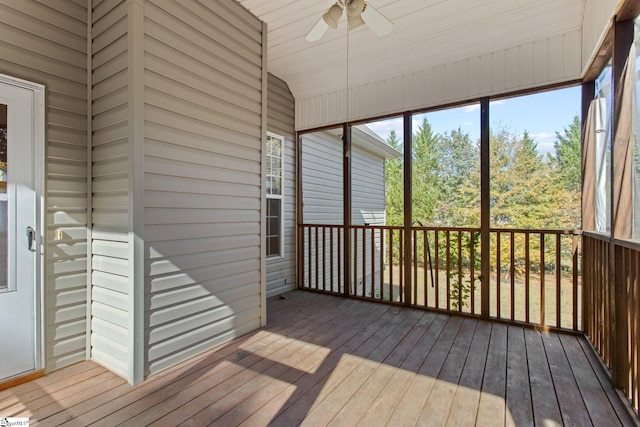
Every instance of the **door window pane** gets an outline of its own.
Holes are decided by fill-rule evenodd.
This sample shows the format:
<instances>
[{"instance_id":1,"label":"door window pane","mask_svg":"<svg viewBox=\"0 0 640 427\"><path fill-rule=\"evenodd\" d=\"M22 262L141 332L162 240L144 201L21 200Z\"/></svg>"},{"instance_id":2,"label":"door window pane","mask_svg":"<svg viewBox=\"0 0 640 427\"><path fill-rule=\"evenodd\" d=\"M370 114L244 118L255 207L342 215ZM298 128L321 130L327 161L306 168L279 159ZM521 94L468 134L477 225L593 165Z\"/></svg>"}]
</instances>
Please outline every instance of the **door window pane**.
<instances>
[{"instance_id":1,"label":"door window pane","mask_svg":"<svg viewBox=\"0 0 640 427\"><path fill-rule=\"evenodd\" d=\"M7 280L8 250L8 207L7 182L7 106L0 103L0 290L6 289L8 285Z\"/></svg>"},{"instance_id":2,"label":"door window pane","mask_svg":"<svg viewBox=\"0 0 640 427\"><path fill-rule=\"evenodd\" d=\"M281 232L280 228L281 220L281 206L282 200L274 198L267 198L267 211L266 215L267 221L267 256L276 256L280 255L280 246Z\"/></svg>"}]
</instances>

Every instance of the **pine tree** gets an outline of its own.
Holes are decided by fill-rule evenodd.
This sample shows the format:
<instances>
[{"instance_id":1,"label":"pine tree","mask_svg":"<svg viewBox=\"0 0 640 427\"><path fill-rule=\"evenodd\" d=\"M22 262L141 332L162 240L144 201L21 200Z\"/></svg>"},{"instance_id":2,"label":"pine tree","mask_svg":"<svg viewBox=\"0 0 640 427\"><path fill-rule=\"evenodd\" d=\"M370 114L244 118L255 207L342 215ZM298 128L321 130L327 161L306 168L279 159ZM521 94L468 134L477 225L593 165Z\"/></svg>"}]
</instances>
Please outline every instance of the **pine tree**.
<instances>
[{"instance_id":1,"label":"pine tree","mask_svg":"<svg viewBox=\"0 0 640 427\"><path fill-rule=\"evenodd\" d=\"M579 192L581 189L581 125L579 116L575 115L572 122L568 126L564 128L564 132L556 132L556 139L554 142L555 153L554 162L561 181L565 188L569 191Z\"/></svg>"},{"instance_id":2,"label":"pine tree","mask_svg":"<svg viewBox=\"0 0 640 427\"><path fill-rule=\"evenodd\" d=\"M403 208L403 169L403 159L401 157L388 160L385 163L385 184L386 216L386 225L396 226L403 224L404 215ZM388 144L399 151L403 151L403 146L397 137L396 132L392 129L387 140Z\"/></svg>"}]
</instances>

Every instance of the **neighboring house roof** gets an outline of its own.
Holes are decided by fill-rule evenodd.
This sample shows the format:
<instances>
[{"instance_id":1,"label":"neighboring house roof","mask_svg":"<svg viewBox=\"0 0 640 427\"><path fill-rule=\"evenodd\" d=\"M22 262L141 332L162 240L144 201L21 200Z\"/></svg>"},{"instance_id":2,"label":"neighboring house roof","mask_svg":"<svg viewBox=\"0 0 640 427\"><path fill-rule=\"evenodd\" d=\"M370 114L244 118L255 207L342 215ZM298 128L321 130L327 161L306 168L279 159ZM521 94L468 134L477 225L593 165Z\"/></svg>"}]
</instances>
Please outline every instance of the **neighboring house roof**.
<instances>
[{"instance_id":1,"label":"neighboring house roof","mask_svg":"<svg viewBox=\"0 0 640 427\"><path fill-rule=\"evenodd\" d=\"M391 159L401 157L402 153L395 149L385 142L382 138L366 125L358 125L352 127L352 144L353 144L382 158L387 159ZM337 138L341 138L342 132L342 128L338 128L326 131Z\"/></svg>"}]
</instances>

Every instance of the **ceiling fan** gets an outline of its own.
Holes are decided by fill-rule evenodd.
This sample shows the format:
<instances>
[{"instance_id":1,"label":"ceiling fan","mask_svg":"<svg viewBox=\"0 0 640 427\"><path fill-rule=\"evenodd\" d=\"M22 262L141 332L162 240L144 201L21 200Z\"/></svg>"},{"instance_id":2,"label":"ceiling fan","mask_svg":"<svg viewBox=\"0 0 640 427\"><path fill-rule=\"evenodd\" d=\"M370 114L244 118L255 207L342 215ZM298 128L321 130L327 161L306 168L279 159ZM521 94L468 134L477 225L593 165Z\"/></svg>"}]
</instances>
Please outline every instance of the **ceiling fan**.
<instances>
[{"instance_id":1,"label":"ceiling fan","mask_svg":"<svg viewBox=\"0 0 640 427\"><path fill-rule=\"evenodd\" d=\"M393 28L393 23L371 5L363 0L338 0L335 4L330 7L326 13L324 13L307 35L305 39L308 41L316 41L320 39L329 27L336 29L344 8L346 10L349 30L352 30L364 24L368 25L371 30L378 36L383 36L389 34Z\"/></svg>"}]
</instances>

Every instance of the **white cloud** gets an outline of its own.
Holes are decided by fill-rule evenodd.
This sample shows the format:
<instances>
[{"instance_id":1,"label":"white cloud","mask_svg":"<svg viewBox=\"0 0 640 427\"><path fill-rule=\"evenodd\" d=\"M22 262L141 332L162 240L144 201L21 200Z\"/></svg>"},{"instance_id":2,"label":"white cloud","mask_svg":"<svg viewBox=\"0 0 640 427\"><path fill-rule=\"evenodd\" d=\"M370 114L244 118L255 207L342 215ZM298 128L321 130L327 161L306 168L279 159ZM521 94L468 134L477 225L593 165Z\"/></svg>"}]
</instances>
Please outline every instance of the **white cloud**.
<instances>
[{"instance_id":1,"label":"white cloud","mask_svg":"<svg viewBox=\"0 0 640 427\"><path fill-rule=\"evenodd\" d=\"M540 132L530 134L530 138L531 136L537 144L537 150L539 154L555 154L554 142L556 137L555 133Z\"/></svg>"},{"instance_id":2,"label":"white cloud","mask_svg":"<svg viewBox=\"0 0 640 427\"><path fill-rule=\"evenodd\" d=\"M478 103L473 103L475 104L468 105L464 107L464 112L470 113L473 112L478 111L480 108L480 104Z\"/></svg>"},{"instance_id":3,"label":"white cloud","mask_svg":"<svg viewBox=\"0 0 640 427\"><path fill-rule=\"evenodd\" d=\"M542 155L547 154L555 154L555 150L554 147L553 142L539 142L537 146L537 152Z\"/></svg>"},{"instance_id":4,"label":"white cloud","mask_svg":"<svg viewBox=\"0 0 640 427\"><path fill-rule=\"evenodd\" d=\"M384 140L386 141L391 131L395 130L398 138L402 140L403 134L403 119L401 118L387 120L369 123L365 124L377 134Z\"/></svg>"},{"instance_id":5,"label":"white cloud","mask_svg":"<svg viewBox=\"0 0 640 427\"><path fill-rule=\"evenodd\" d=\"M530 134L531 137L537 141L540 142L551 140L554 140L556 136L555 133L552 133L540 132L538 133L534 133Z\"/></svg>"}]
</instances>

